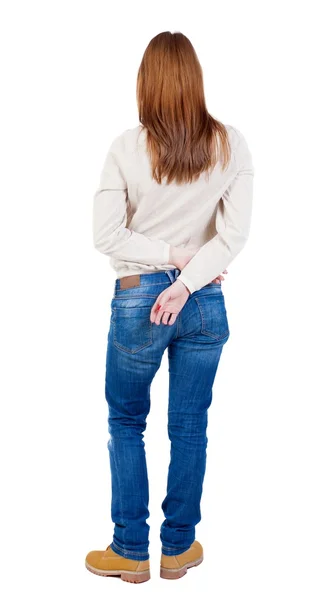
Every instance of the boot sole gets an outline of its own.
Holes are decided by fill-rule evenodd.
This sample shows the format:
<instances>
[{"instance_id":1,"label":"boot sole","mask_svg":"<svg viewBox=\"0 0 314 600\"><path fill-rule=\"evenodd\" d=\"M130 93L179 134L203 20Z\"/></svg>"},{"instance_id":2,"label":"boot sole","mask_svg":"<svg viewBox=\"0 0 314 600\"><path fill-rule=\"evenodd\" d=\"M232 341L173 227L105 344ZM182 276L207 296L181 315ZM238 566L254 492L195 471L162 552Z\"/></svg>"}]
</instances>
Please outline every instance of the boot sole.
<instances>
[{"instance_id":1,"label":"boot sole","mask_svg":"<svg viewBox=\"0 0 314 600\"><path fill-rule=\"evenodd\" d=\"M178 579L185 575L187 571L189 568L197 566L202 563L203 559L203 555L200 558L192 562L188 563L187 563L183 566L177 569L170 569L162 567L160 567L160 576L161 578L170 579Z\"/></svg>"},{"instance_id":2,"label":"boot sole","mask_svg":"<svg viewBox=\"0 0 314 600\"><path fill-rule=\"evenodd\" d=\"M91 572L97 575L104 576L119 576L123 580L132 583L141 583L150 580L150 570L139 572L130 571L122 570L100 570L92 566L85 562L86 568Z\"/></svg>"}]
</instances>

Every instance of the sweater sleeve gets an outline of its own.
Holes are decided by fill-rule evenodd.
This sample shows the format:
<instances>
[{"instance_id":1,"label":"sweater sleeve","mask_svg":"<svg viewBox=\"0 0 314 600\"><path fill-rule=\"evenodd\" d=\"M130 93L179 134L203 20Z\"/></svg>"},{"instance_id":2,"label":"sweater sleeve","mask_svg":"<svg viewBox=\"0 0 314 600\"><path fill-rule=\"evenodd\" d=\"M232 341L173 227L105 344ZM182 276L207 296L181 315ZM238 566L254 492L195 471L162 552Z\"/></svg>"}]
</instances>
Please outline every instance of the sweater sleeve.
<instances>
[{"instance_id":1,"label":"sweater sleeve","mask_svg":"<svg viewBox=\"0 0 314 600\"><path fill-rule=\"evenodd\" d=\"M190 261L182 270L177 279L182 280L191 294L210 282L223 272L244 247L249 235L252 211L254 168L252 161L252 156L243 134L237 130L240 140L235 150L236 164L236 174L230 185L225 191L219 201L215 217L215 223L217 234L209 241L202 246Z\"/></svg>"},{"instance_id":2,"label":"sweater sleeve","mask_svg":"<svg viewBox=\"0 0 314 600\"><path fill-rule=\"evenodd\" d=\"M93 237L94 247L100 252L111 257L128 261L154 265L169 264L170 244L166 241L150 238L126 227L127 217L127 200L128 196L127 185L122 171L120 154L121 150L122 134L114 139L107 153L101 173L99 185L93 197Z\"/></svg>"}]
</instances>

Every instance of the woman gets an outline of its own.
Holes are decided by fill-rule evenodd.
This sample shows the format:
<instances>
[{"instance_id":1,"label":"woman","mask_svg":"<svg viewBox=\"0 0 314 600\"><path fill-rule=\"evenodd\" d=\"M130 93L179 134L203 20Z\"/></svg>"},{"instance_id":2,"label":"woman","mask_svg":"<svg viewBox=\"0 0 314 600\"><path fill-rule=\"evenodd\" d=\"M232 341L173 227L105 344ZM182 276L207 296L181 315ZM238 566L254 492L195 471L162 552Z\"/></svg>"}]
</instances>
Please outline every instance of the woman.
<instances>
[{"instance_id":1,"label":"woman","mask_svg":"<svg viewBox=\"0 0 314 600\"><path fill-rule=\"evenodd\" d=\"M86 558L86 568L99 575L120 575L125 581L140 582L150 579L148 507L148 480L143 436L150 407L150 386L167 348L169 362L169 396L168 429L171 447L166 496L162 504L165 519L161 525L161 577L173 579L183 576L189 567L199 565L203 558L203 547L195 538L195 527L201 518L200 505L206 461L207 412L212 400L212 389L222 350L230 335L221 281L227 267L244 246L249 234L252 208L253 172L252 158L243 134L232 125L224 125L209 114L205 104L202 69L192 44L182 33L166 31L154 37L144 52L137 78L137 98L140 126L125 131L114 139L108 152L94 199L93 226L95 248L109 257L117 276L113 291L107 349L105 394L108 405L109 450L112 488L111 515L114 526L113 539L106 549L89 552Z\"/></svg>"}]
</instances>

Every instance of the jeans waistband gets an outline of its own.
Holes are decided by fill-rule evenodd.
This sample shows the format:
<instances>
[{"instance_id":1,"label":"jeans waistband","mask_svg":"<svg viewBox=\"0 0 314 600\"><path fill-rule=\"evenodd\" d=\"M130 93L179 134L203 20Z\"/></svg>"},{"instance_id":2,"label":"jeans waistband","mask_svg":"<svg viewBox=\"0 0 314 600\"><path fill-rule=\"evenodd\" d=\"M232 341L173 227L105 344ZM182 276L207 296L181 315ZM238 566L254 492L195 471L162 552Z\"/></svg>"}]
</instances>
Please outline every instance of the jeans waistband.
<instances>
[{"instance_id":1,"label":"jeans waistband","mask_svg":"<svg viewBox=\"0 0 314 600\"><path fill-rule=\"evenodd\" d=\"M140 281L140 285L144 284L142 285L153 283L158 283L169 282L173 283L181 272L178 268L173 268L175 269L171 269L163 271L159 271L148 273L139 273ZM120 290L120 278L115 279L115 291Z\"/></svg>"}]
</instances>

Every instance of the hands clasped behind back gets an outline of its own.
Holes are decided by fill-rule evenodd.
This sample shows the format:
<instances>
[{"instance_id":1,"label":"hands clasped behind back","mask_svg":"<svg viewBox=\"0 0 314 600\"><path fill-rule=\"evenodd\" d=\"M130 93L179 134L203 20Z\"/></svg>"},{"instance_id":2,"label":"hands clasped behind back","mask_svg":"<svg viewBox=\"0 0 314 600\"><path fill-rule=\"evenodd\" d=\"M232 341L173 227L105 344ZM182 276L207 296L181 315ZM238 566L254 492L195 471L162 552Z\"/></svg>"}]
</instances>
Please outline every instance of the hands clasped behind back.
<instances>
[{"instance_id":1,"label":"hands clasped behind back","mask_svg":"<svg viewBox=\"0 0 314 600\"><path fill-rule=\"evenodd\" d=\"M190 294L189 290L181 280L176 280L165 290L158 295L155 302L152 307L149 320L159 326L161 322L166 325L170 325L174 324L179 313L184 306ZM178 269L182 270L200 248L189 250L181 248L171 247L170 254L170 263L175 265ZM224 279L223 275L218 275L211 283L219 283ZM223 273L227 273L228 271L224 269Z\"/></svg>"}]
</instances>

